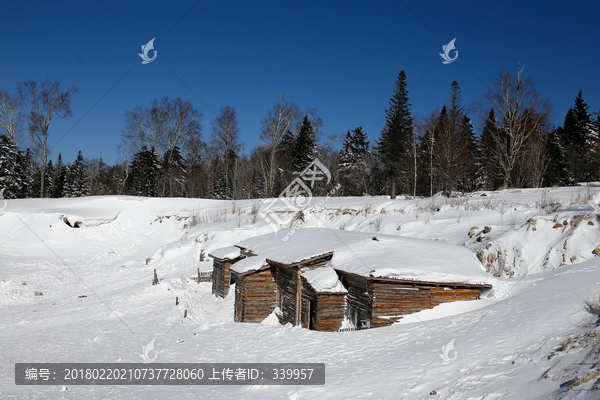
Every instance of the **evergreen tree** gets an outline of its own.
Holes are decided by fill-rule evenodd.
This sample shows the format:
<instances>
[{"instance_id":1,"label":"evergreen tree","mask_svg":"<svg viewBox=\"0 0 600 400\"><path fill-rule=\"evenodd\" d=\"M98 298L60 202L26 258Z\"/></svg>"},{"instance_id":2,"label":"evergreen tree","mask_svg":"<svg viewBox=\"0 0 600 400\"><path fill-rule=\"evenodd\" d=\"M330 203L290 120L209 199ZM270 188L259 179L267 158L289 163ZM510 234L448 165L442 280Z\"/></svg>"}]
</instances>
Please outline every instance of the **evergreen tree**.
<instances>
[{"instance_id":1,"label":"evergreen tree","mask_svg":"<svg viewBox=\"0 0 600 400\"><path fill-rule=\"evenodd\" d=\"M211 184L210 191L212 198L222 200L228 200L232 199L231 188L229 183L223 171L219 169L217 173L215 178Z\"/></svg>"},{"instance_id":2,"label":"evergreen tree","mask_svg":"<svg viewBox=\"0 0 600 400\"><path fill-rule=\"evenodd\" d=\"M3 191L3 199L13 199L21 197L22 177L20 171L20 167L18 163L19 156L19 152L16 146L10 138L6 135L0 134L0 191Z\"/></svg>"},{"instance_id":3,"label":"evergreen tree","mask_svg":"<svg viewBox=\"0 0 600 400\"><path fill-rule=\"evenodd\" d=\"M460 159L460 164L459 169L460 173L458 189L464 191L473 192L483 185L482 170L481 155L477 145L477 141L470 118L465 114L462 118L460 130L460 137L464 147L462 151L463 156Z\"/></svg>"},{"instance_id":4,"label":"evergreen tree","mask_svg":"<svg viewBox=\"0 0 600 400\"><path fill-rule=\"evenodd\" d=\"M162 196L177 197L181 197L185 195L187 184L187 177L185 165L185 161L180 151L178 146L175 146L172 151L166 153L163 158L160 170L161 180L163 187L161 193Z\"/></svg>"},{"instance_id":5,"label":"evergreen tree","mask_svg":"<svg viewBox=\"0 0 600 400\"><path fill-rule=\"evenodd\" d=\"M382 165L382 169L390 185L390 195L393 200L396 195L396 184L399 183L401 190L410 191L410 179L409 172L413 127L407 88L405 71L401 71L397 79L394 95L390 98L389 103L390 107L386 112L386 121L380 137L376 144L376 150Z\"/></svg>"},{"instance_id":6,"label":"evergreen tree","mask_svg":"<svg viewBox=\"0 0 600 400\"><path fill-rule=\"evenodd\" d=\"M130 167L130 171L127 180L128 194L136 196L157 197L157 181L159 169L159 162L153 148L149 150L145 145L135 154Z\"/></svg>"},{"instance_id":7,"label":"evergreen tree","mask_svg":"<svg viewBox=\"0 0 600 400\"><path fill-rule=\"evenodd\" d=\"M561 132L567 160L574 178L577 182L598 180L599 177L598 172L600 154L598 150L599 140L599 132L589 112L589 107L582 96L582 91L580 90L576 98L574 107L568 110Z\"/></svg>"},{"instance_id":8,"label":"evergreen tree","mask_svg":"<svg viewBox=\"0 0 600 400\"><path fill-rule=\"evenodd\" d=\"M39 180L37 183L35 179L36 174L39 175L39 171L35 163L31 150L27 147L25 154L18 152L17 162L22 185L20 191L19 198L23 198L40 197L40 189Z\"/></svg>"},{"instance_id":9,"label":"evergreen tree","mask_svg":"<svg viewBox=\"0 0 600 400\"><path fill-rule=\"evenodd\" d=\"M435 160L438 184L441 189L449 192L455 190L470 191L474 187L478 170L478 156L473 127L463 108L460 88L457 82L453 81L451 85L448 104L443 107L439 117L437 126L434 132L434 140L435 146L432 153Z\"/></svg>"},{"instance_id":10,"label":"evergreen tree","mask_svg":"<svg viewBox=\"0 0 600 400\"><path fill-rule=\"evenodd\" d=\"M84 159L80 150L76 159L72 165L67 168L67 177L64 189L64 197L83 197L88 195L89 190L86 173L85 172Z\"/></svg>"},{"instance_id":11,"label":"evergreen tree","mask_svg":"<svg viewBox=\"0 0 600 400\"><path fill-rule=\"evenodd\" d=\"M53 187L54 192L52 197L57 198L61 198L65 196L64 192L67 178L67 167L62 160L62 156L59 152L57 163L55 168L56 172L56 176L54 188Z\"/></svg>"},{"instance_id":12,"label":"evergreen tree","mask_svg":"<svg viewBox=\"0 0 600 400\"><path fill-rule=\"evenodd\" d=\"M565 150L560 139L563 136L561 127L558 127L549 133L546 143L546 154L549 160L549 162L544 177L544 184L550 186L556 185L565 186L575 185L571 172L569 170L565 154Z\"/></svg>"},{"instance_id":13,"label":"evergreen tree","mask_svg":"<svg viewBox=\"0 0 600 400\"><path fill-rule=\"evenodd\" d=\"M299 173L303 171L311 162L317 158L318 154L318 145L316 135L312 124L306 115L297 136L294 144L293 165L295 172Z\"/></svg>"},{"instance_id":14,"label":"evergreen tree","mask_svg":"<svg viewBox=\"0 0 600 400\"><path fill-rule=\"evenodd\" d=\"M486 190L494 190L498 188L502 185L502 176L501 169L499 165L500 161L496 150L497 146L495 142L493 131L497 128L498 124L493 107L489 113L482 131L479 144L481 160L483 185Z\"/></svg>"},{"instance_id":15,"label":"evergreen tree","mask_svg":"<svg viewBox=\"0 0 600 400\"><path fill-rule=\"evenodd\" d=\"M44 198L52 198L54 193L55 180L56 176L56 170L51 160L49 160L46 168L46 172L44 178L45 182L44 183Z\"/></svg>"},{"instance_id":16,"label":"evergreen tree","mask_svg":"<svg viewBox=\"0 0 600 400\"><path fill-rule=\"evenodd\" d=\"M343 190L346 195L361 195L369 191L369 180L371 169L371 159L372 155L369 148L370 143L367 139L367 135L360 126L346 133L342 147L338 157L339 172L341 177Z\"/></svg>"}]
</instances>

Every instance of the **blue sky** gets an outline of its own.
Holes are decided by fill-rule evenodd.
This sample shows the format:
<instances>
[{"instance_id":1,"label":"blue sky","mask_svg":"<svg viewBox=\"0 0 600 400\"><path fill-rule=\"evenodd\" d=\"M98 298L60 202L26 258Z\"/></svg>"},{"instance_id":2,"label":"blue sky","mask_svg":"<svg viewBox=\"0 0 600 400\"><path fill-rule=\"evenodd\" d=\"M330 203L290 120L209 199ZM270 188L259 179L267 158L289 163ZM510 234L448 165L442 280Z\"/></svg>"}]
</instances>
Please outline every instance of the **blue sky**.
<instances>
[{"instance_id":1,"label":"blue sky","mask_svg":"<svg viewBox=\"0 0 600 400\"><path fill-rule=\"evenodd\" d=\"M580 88L593 112L600 110L600 52L596 51L600 38L598 2L488 0L459 2L412 1L234 1L186 0L170 2L146 1L89 0L48 2L36 1L4 2L0 16L0 87L13 92L17 81L59 79L62 85L80 89L72 100L73 118L53 121L50 131L51 158L55 160L60 152L66 161L73 161L80 149L86 158L102 158L109 164L120 159L118 148L124 123L123 114L135 106L148 107L153 99L165 96L188 98L203 114L204 140L210 139L210 122L225 104L238 110L241 138L248 151L259 143L260 121L277 100L277 91L302 108L315 107L324 121L323 135L340 135L360 125L369 131L369 138L374 141L380 133L386 108L400 70L405 70L414 115L423 116L446 102L451 81L459 82L465 107L480 99L502 67L513 72L519 60L542 94L554 103L553 124L560 125ZM141 65L140 47L153 38L158 57L150 64ZM459 55L452 64L442 65L442 46L454 38Z\"/></svg>"}]
</instances>

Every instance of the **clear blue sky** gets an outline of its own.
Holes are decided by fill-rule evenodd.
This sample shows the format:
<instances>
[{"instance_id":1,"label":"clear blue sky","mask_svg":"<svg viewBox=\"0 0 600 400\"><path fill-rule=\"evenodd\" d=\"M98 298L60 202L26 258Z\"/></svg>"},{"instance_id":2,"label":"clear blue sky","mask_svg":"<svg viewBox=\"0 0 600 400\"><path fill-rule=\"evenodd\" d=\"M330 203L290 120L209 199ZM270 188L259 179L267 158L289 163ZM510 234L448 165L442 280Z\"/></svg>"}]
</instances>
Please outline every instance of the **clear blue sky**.
<instances>
[{"instance_id":1,"label":"clear blue sky","mask_svg":"<svg viewBox=\"0 0 600 400\"><path fill-rule=\"evenodd\" d=\"M361 124L375 140L384 124L382 119L400 69L406 71L413 113L421 117L447 100L450 85L455 79L461 87L465 106L480 99L502 67L515 72L518 60L525 65L525 75L532 77L541 94L554 102L554 124L561 124L580 88L594 113L600 109L600 4L596 1L539 1L491 0L458 2L424 1L213 1L209 0L155 1L3 1L0 16L0 87L13 92L17 81L59 79L62 85L80 89L72 101L74 118L53 121L50 132L51 159L55 160L60 152L69 163L81 149L85 158L102 158L110 164L117 160L124 112L136 106L148 107L153 99L167 96L188 98L203 113L204 139L210 138L210 122L222 106L231 105L239 112L241 138L249 150L259 143L260 121L277 100L277 90L302 108L315 107L324 120L323 135L341 134ZM442 65L442 46L455 38L459 56L452 64ZM155 62L143 65L138 53L151 38L158 53Z\"/></svg>"}]
</instances>

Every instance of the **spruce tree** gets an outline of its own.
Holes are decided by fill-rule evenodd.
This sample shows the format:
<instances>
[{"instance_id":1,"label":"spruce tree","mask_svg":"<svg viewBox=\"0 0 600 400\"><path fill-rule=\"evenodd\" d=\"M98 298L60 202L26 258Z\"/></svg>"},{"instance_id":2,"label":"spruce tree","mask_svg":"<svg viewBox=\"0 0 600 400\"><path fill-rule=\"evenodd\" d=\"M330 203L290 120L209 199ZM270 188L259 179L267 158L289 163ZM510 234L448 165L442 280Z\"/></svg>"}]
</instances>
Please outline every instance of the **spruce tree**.
<instances>
[{"instance_id":1,"label":"spruce tree","mask_svg":"<svg viewBox=\"0 0 600 400\"><path fill-rule=\"evenodd\" d=\"M46 171L44 179L45 180L44 185L44 198L53 198L54 193L54 189L56 177L56 170L51 160L49 160L46 167Z\"/></svg>"},{"instance_id":2,"label":"spruce tree","mask_svg":"<svg viewBox=\"0 0 600 400\"><path fill-rule=\"evenodd\" d=\"M3 190L3 199L13 199L21 197L22 177L19 171L20 167L18 163L19 156L19 152L16 146L10 138L6 135L0 134L0 190Z\"/></svg>"},{"instance_id":3,"label":"spruce tree","mask_svg":"<svg viewBox=\"0 0 600 400\"><path fill-rule=\"evenodd\" d=\"M477 141L470 118L465 114L462 118L460 129L460 139L463 144L460 160L460 173L458 190L467 191L471 192L476 190L483 185L481 155L477 145Z\"/></svg>"},{"instance_id":4,"label":"spruce tree","mask_svg":"<svg viewBox=\"0 0 600 400\"><path fill-rule=\"evenodd\" d=\"M309 164L317 158L318 152L318 145L315 130L314 132L313 125L306 115L297 136L294 144L293 165L294 171L298 173L302 172Z\"/></svg>"},{"instance_id":5,"label":"spruce tree","mask_svg":"<svg viewBox=\"0 0 600 400\"><path fill-rule=\"evenodd\" d=\"M18 170L21 177L21 181L22 185L20 191L19 198L23 198L40 197L40 187L39 182L36 182L35 178L36 174L39 174L39 170L35 164L31 150L27 148L25 153L18 152L17 163L19 166Z\"/></svg>"},{"instance_id":6,"label":"spruce tree","mask_svg":"<svg viewBox=\"0 0 600 400\"><path fill-rule=\"evenodd\" d=\"M369 180L371 165L370 166L371 153L369 147L370 143L367 139L367 136L362 127L360 126L346 133L342 147L338 157L339 172L341 177L343 190L346 195L361 195L368 192Z\"/></svg>"},{"instance_id":7,"label":"spruce tree","mask_svg":"<svg viewBox=\"0 0 600 400\"><path fill-rule=\"evenodd\" d=\"M482 172L483 185L486 190L494 190L500 187L503 183L499 157L498 158L497 145L494 138L494 130L497 129L498 124L493 107L489 113L481 134L479 144Z\"/></svg>"},{"instance_id":8,"label":"spruce tree","mask_svg":"<svg viewBox=\"0 0 600 400\"><path fill-rule=\"evenodd\" d=\"M89 191L85 169L84 159L80 150L76 159L67 169L67 177L64 190L64 197L83 197L88 195Z\"/></svg>"},{"instance_id":9,"label":"spruce tree","mask_svg":"<svg viewBox=\"0 0 600 400\"><path fill-rule=\"evenodd\" d=\"M552 130L549 134L546 143L546 155L548 159L548 165L544 177L544 184L548 186L558 185L563 186L569 186L574 185L574 180L568 166L565 154L565 150L561 141L563 127L559 127Z\"/></svg>"},{"instance_id":10,"label":"spruce tree","mask_svg":"<svg viewBox=\"0 0 600 400\"><path fill-rule=\"evenodd\" d=\"M400 183L400 189L407 192L410 191L410 178L409 173L412 137L413 133L412 115L410 110L411 104L409 103L408 92L406 88L406 75L404 71L401 71L398 76L393 96L389 100L390 107L386 112L386 121L380 137L376 142L376 150L382 165L382 169L390 185L389 193L393 200L396 196L396 184Z\"/></svg>"},{"instance_id":11,"label":"spruce tree","mask_svg":"<svg viewBox=\"0 0 600 400\"><path fill-rule=\"evenodd\" d=\"M153 148L149 149L144 145L135 155L130 166L130 171L127 180L128 194L136 196L155 197L157 196L157 181L159 169L159 162Z\"/></svg>"},{"instance_id":12,"label":"spruce tree","mask_svg":"<svg viewBox=\"0 0 600 400\"><path fill-rule=\"evenodd\" d=\"M56 172L56 178L54 188L54 192L52 197L57 198L61 198L65 196L65 191L64 193L67 177L67 167L62 160L62 156L59 152L57 163L55 168Z\"/></svg>"},{"instance_id":13,"label":"spruce tree","mask_svg":"<svg viewBox=\"0 0 600 400\"><path fill-rule=\"evenodd\" d=\"M566 158L574 178L577 182L599 180L598 170L600 166L599 142L599 131L589 112L589 107L584 99L580 90L576 98L574 107L568 110L561 132L562 141L565 148Z\"/></svg>"},{"instance_id":14,"label":"spruce tree","mask_svg":"<svg viewBox=\"0 0 600 400\"><path fill-rule=\"evenodd\" d=\"M163 188L161 195L163 196L176 197L183 197L187 186L187 177L185 165L185 161L177 145L171 151L166 153L164 156L161 164L160 173Z\"/></svg>"}]
</instances>

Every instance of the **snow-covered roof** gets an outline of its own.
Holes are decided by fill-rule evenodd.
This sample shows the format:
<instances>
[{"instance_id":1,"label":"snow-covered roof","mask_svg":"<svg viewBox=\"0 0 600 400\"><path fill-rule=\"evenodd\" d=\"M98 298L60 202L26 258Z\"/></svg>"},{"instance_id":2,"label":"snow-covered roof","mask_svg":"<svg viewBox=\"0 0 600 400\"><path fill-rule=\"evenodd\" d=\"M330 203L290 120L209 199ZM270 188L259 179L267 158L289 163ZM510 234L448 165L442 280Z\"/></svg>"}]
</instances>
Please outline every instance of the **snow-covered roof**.
<instances>
[{"instance_id":1,"label":"snow-covered roof","mask_svg":"<svg viewBox=\"0 0 600 400\"><path fill-rule=\"evenodd\" d=\"M235 245L246 250L245 251L270 260L286 265L299 263L331 252L337 249L353 245L368 238L372 238L372 234L357 232L328 229L329 228L305 228L307 229L285 230L281 230L274 234L270 234L249 238Z\"/></svg>"},{"instance_id":2,"label":"snow-covered roof","mask_svg":"<svg viewBox=\"0 0 600 400\"><path fill-rule=\"evenodd\" d=\"M346 248L341 248L335 251L329 265L338 270L365 276L392 278L415 281L443 283L458 283L485 284L491 281L491 277L485 270L474 254L466 248L434 241L403 237L383 235L377 235L378 240L366 240Z\"/></svg>"},{"instance_id":3,"label":"snow-covered roof","mask_svg":"<svg viewBox=\"0 0 600 400\"><path fill-rule=\"evenodd\" d=\"M227 259L231 260L237 258L241 256L241 251L239 247L233 246L229 246L217 249L216 249L209 254L209 256L214 258L223 259L221 260Z\"/></svg>"},{"instance_id":4,"label":"snow-covered roof","mask_svg":"<svg viewBox=\"0 0 600 400\"><path fill-rule=\"evenodd\" d=\"M367 276L439 283L456 283L485 284L491 281L491 277L485 270L474 254L464 247L427 240L388 235L375 235L378 240L373 240L374 233L359 232L321 228L308 228L292 230L282 230L276 233L253 237L240 242L237 246L245 251L256 255L237 262L231 267L236 273L243 273L263 268L268 260L287 265L297 264L310 259L333 252L333 257L329 264L333 269ZM305 278L311 283L313 273L317 287L321 287L321 279L330 283L322 284L335 286L331 273L316 270L304 273Z\"/></svg>"},{"instance_id":5,"label":"snow-covered roof","mask_svg":"<svg viewBox=\"0 0 600 400\"><path fill-rule=\"evenodd\" d=\"M267 265L265 258L260 256L251 256L243 259L233 264L230 269L237 273L241 274L252 271L256 271Z\"/></svg>"},{"instance_id":6,"label":"snow-covered roof","mask_svg":"<svg viewBox=\"0 0 600 400\"><path fill-rule=\"evenodd\" d=\"M310 270L302 274L302 275L311 286L318 292L326 292L347 293L346 289L339 279L337 274L333 268L329 266Z\"/></svg>"}]
</instances>

